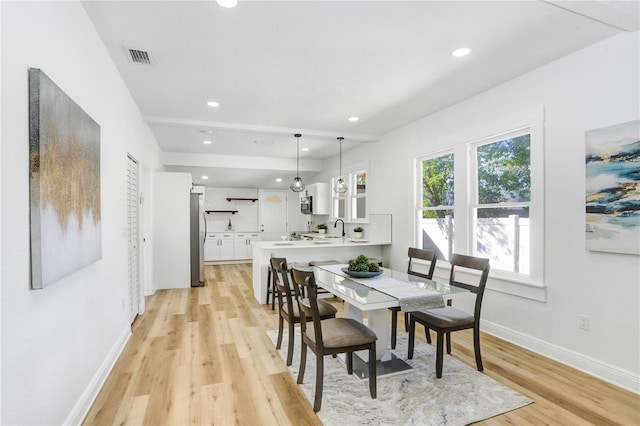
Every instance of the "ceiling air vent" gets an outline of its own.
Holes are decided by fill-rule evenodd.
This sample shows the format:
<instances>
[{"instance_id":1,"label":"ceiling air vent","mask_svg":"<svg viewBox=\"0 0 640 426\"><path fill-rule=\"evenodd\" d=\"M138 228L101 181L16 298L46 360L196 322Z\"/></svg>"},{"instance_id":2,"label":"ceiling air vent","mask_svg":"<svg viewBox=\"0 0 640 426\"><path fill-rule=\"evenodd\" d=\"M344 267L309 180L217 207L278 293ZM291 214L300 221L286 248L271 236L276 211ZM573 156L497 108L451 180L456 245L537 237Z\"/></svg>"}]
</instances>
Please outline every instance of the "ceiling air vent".
<instances>
[{"instance_id":1,"label":"ceiling air vent","mask_svg":"<svg viewBox=\"0 0 640 426\"><path fill-rule=\"evenodd\" d=\"M140 49L128 47L126 49L128 54L128 58L130 62L144 65L153 65L153 58L151 53L147 51Z\"/></svg>"}]
</instances>

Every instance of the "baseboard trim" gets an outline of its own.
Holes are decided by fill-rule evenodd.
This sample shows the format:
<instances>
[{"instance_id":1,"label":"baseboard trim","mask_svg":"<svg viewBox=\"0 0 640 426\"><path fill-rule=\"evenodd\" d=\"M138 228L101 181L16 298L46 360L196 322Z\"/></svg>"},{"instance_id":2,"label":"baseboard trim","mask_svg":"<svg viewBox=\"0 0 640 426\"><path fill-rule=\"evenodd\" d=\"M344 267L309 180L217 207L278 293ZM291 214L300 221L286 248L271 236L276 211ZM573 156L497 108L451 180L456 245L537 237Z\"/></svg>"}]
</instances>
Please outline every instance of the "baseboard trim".
<instances>
[{"instance_id":1,"label":"baseboard trim","mask_svg":"<svg viewBox=\"0 0 640 426\"><path fill-rule=\"evenodd\" d=\"M633 373L557 345L549 343L522 333L491 322L482 321L482 331L566 365L579 370L637 394L640 394L640 376Z\"/></svg>"},{"instance_id":2,"label":"baseboard trim","mask_svg":"<svg viewBox=\"0 0 640 426\"><path fill-rule=\"evenodd\" d=\"M120 355L131 335L131 328L129 324L123 330L111 350L94 376L65 420L63 425L78 425L82 423L90 408Z\"/></svg>"}]
</instances>

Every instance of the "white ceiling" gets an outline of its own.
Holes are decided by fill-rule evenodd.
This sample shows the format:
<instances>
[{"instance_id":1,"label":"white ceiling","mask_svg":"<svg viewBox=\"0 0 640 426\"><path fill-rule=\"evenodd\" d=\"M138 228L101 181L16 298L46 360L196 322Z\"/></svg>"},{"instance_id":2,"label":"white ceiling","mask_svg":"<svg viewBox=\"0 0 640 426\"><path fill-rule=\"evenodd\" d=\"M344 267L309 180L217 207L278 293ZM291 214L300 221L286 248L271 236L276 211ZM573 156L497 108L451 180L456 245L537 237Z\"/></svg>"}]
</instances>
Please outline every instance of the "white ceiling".
<instances>
[{"instance_id":1,"label":"white ceiling","mask_svg":"<svg viewBox=\"0 0 640 426\"><path fill-rule=\"evenodd\" d=\"M287 188L296 171L296 141L292 134L301 132L300 146L310 150L300 153L301 176L306 180L320 170L321 160L338 155L337 136L344 136L343 150L378 139L381 135L624 30L638 31L639 2L583 1L241 1L236 8L228 9L208 1L84 1L84 6L163 151L167 153L165 162L168 170L193 172L194 183L225 187ZM142 65L130 62L127 48L151 52L152 65ZM463 45L473 48L471 55L454 59L449 52ZM217 109L206 104L210 99L221 103ZM348 122L350 115L361 118L356 122ZM203 173L211 176L207 182L201 179ZM275 177L283 177L283 183L275 183Z\"/></svg>"}]
</instances>

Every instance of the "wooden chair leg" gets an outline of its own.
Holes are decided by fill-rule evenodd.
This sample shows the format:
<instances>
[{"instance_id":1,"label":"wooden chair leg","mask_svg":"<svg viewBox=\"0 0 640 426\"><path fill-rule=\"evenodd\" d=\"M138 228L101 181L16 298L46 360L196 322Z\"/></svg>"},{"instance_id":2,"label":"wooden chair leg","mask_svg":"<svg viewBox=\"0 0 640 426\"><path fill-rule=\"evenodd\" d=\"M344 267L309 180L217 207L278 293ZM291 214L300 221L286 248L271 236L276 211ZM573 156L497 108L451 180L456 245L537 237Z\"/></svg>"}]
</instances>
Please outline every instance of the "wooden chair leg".
<instances>
[{"instance_id":1,"label":"wooden chair leg","mask_svg":"<svg viewBox=\"0 0 640 426\"><path fill-rule=\"evenodd\" d=\"M279 314L278 332L278 336L276 345L276 349L278 349L278 351L281 347L283 334L283 323L284 321L282 316L280 315Z\"/></svg>"},{"instance_id":2,"label":"wooden chair leg","mask_svg":"<svg viewBox=\"0 0 640 426\"><path fill-rule=\"evenodd\" d=\"M323 387L324 365L324 356L316 353L316 385L314 401L314 412L318 412L321 408L322 394Z\"/></svg>"},{"instance_id":3,"label":"wooden chair leg","mask_svg":"<svg viewBox=\"0 0 640 426\"><path fill-rule=\"evenodd\" d=\"M395 349L396 348L397 328L397 316L398 312L396 311L391 311L391 342L391 349Z\"/></svg>"},{"instance_id":4,"label":"wooden chair leg","mask_svg":"<svg viewBox=\"0 0 640 426\"><path fill-rule=\"evenodd\" d=\"M276 277L274 273L273 276L271 278L270 284L272 292L271 310L272 309L273 311L275 308L275 299L277 291L275 282L277 277Z\"/></svg>"},{"instance_id":5,"label":"wooden chair leg","mask_svg":"<svg viewBox=\"0 0 640 426\"><path fill-rule=\"evenodd\" d=\"M430 344L432 343L431 339L430 330L425 324L424 328L425 332L425 337L428 344Z\"/></svg>"},{"instance_id":6,"label":"wooden chair leg","mask_svg":"<svg viewBox=\"0 0 640 426\"><path fill-rule=\"evenodd\" d=\"M299 368L299 372L298 376L297 381L298 384L302 384L303 382L306 364L307 346L303 339L301 345L301 355Z\"/></svg>"},{"instance_id":7,"label":"wooden chair leg","mask_svg":"<svg viewBox=\"0 0 640 426\"><path fill-rule=\"evenodd\" d=\"M294 323L289 323L289 336L288 345L287 358L286 365L288 366L292 365L292 361L294 349L294 345L295 325Z\"/></svg>"},{"instance_id":8,"label":"wooden chair leg","mask_svg":"<svg viewBox=\"0 0 640 426\"><path fill-rule=\"evenodd\" d=\"M415 329L415 321L411 315L410 320L410 322L408 340L408 359L412 359L413 357L414 351Z\"/></svg>"},{"instance_id":9,"label":"wooden chair leg","mask_svg":"<svg viewBox=\"0 0 640 426\"><path fill-rule=\"evenodd\" d=\"M376 344L374 340L369 350L369 380L370 394L372 399L377 399L377 373L376 348Z\"/></svg>"},{"instance_id":10,"label":"wooden chair leg","mask_svg":"<svg viewBox=\"0 0 640 426\"><path fill-rule=\"evenodd\" d=\"M272 310L276 309L275 308L275 294L271 277L271 268L268 268L267 285L267 292L266 303L268 306L270 297L271 294L272 304Z\"/></svg>"},{"instance_id":11,"label":"wooden chair leg","mask_svg":"<svg viewBox=\"0 0 640 426\"><path fill-rule=\"evenodd\" d=\"M405 328L405 332L408 332L409 328L409 314L408 312L404 312L404 318Z\"/></svg>"},{"instance_id":12,"label":"wooden chair leg","mask_svg":"<svg viewBox=\"0 0 640 426\"><path fill-rule=\"evenodd\" d=\"M477 367L478 371L483 371L483 365L481 356L480 345L480 331L478 326L474 327L474 347L476 362Z\"/></svg>"},{"instance_id":13,"label":"wooden chair leg","mask_svg":"<svg viewBox=\"0 0 640 426\"><path fill-rule=\"evenodd\" d=\"M443 361L444 337L445 339L444 333L440 331L437 332L436 353L436 378L442 378Z\"/></svg>"}]
</instances>

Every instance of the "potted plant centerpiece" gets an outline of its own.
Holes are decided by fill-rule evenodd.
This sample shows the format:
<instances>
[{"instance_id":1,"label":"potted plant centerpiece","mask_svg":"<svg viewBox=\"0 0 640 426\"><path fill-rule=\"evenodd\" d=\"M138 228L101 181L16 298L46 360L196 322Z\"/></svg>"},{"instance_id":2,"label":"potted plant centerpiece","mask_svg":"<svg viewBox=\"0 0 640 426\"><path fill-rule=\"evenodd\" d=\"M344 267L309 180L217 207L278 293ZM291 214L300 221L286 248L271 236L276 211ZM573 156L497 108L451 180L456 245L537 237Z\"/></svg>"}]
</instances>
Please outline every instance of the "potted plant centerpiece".
<instances>
[{"instance_id":1,"label":"potted plant centerpiece","mask_svg":"<svg viewBox=\"0 0 640 426\"><path fill-rule=\"evenodd\" d=\"M363 235L363 228L359 226L357 226L353 228L354 238L357 239L361 239Z\"/></svg>"},{"instance_id":2,"label":"potted plant centerpiece","mask_svg":"<svg viewBox=\"0 0 640 426\"><path fill-rule=\"evenodd\" d=\"M325 234L327 230L327 225L323 223L317 225L318 232L321 234Z\"/></svg>"}]
</instances>

